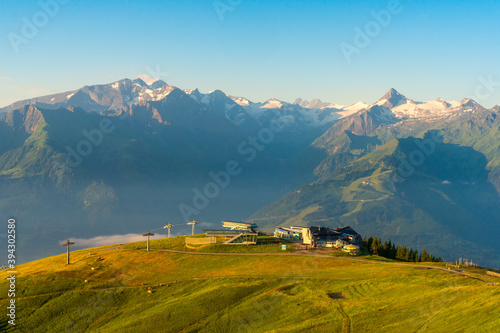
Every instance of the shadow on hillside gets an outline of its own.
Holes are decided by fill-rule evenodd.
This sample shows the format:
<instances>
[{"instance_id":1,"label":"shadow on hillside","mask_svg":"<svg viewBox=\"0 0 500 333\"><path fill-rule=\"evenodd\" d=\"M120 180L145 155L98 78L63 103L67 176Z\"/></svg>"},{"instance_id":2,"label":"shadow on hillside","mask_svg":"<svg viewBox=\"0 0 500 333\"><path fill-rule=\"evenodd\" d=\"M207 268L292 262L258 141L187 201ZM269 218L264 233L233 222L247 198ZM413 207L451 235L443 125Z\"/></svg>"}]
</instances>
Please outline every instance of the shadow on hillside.
<instances>
[{"instance_id":1,"label":"shadow on hillside","mask_svg":"<svg viewBox=\"0 0 500 333\"><path fill-rule=\"evenodd\" d=\"M488 162L485 155L471 148L451 144L439 143L433 153L426 157L425 162L420 166L415 167L415 173L397 187L404 194L405 200L421 209L433 219L446 226L454 234L459 237L475 243L480 247L484 246L500 250L500 244L497 239L500 234L500 196L494 185L489 180L489 171L487 167Z\"/></svg>"}]
</instances>

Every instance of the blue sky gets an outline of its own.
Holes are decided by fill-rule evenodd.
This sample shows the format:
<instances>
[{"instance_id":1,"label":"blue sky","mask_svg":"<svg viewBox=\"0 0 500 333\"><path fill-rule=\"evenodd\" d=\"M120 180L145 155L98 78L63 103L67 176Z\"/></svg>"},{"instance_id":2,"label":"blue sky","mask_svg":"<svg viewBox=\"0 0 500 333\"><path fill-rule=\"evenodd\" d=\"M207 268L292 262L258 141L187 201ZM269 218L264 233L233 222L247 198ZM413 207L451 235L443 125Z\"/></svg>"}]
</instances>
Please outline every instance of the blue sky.
<instances>
[{"instance_id":1,"label":"blue sky","mask_svg":"<svg viewBox=\"0 0 500 333\"><path fill-rule=\"evenodd\" d=\"M487 107L500 104L499 25L500 2L487 0L480 3L469 1L400 1L398 13L391 14L390 22L384 26L376 22L371 13L389 9L391 1L301 1L245 0L129 1L63 0L54 16L45 15L39 1L3 0L0 4L0 107L21 99L75 89L85 85L106 83L152 71L168 83L183 88L198 88L203 92L220 89L229 94L246 97L254 101L263 101L273 97L290 102L298 97L347 104L360 100L372 103L392 87L415 100L474 98ZM355 47L355 27L366 33L366 26L375 27L380 29L372 31L369 45L360 47L348 63L341 49L341 42ZM25 38L22 31L24 19L32 24L39 22L38 32ZM24 38L14 51L13 36ZM226 11L220 15L213 5L225 6ZM486 87L480 82L489 79L495 83ZM57 0L42 0L43 4Z\"/></svg>"}]
</instances>

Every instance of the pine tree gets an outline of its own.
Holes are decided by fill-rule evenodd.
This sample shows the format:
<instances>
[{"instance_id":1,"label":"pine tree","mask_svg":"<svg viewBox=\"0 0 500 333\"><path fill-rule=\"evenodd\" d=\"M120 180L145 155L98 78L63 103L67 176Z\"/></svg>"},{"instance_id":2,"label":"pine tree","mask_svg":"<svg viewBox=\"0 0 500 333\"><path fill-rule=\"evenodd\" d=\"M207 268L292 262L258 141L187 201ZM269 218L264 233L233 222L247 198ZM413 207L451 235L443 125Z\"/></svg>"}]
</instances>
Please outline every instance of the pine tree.
<instances>
[{"instance_id":1,"label":"pine tree","mask_svg":"<svg viewBox=\"0 0 500 333\"><path fill-rule=\"evenodd\" d=\"M420 260L418 261L423 262L429 261L428 260L428 255L426 249L424 248L420 256Z\"/></svg>"},{"instance_id":2,"label":"pine tree","mask_svg":"<svg viewBox=\"0 0 500 333\"><path fill-rule=\"evenodd\" d=\"M383 257L388 257L389 249L389 245L387 241L383 241L385 242L383 243L380 255Z\"/></svg>"},{"instance_id":3,"label":"pine tree","mask_svg":"<svg viewBox=\"0 0 500 333\"><path fill-rule=\"evenodd\" d=\"M387 257L391 259L395 259L396 257L396 249L393 243L389 240L388 243L388 250Z\"/></svg>"},{"instance_id":4,"label":"pine tree","mask_svg":"<svg viewBox=\"0 0 500 333\"><path fill-rule=\"evenodd\" d=\"M371 248L372 250L371 252L374 254L378 254L379 247L378 246L378 238L376 235L373 240Z\"/></svg>"},{"instance_id":5,"label":"pine tree","mask_svg":"<svg viewBox=\"0 0 500 333\"><path fill-rule=\"evenodd\" d=\"M396 244L386 240L382 242L382 241L378 236L373 237L371 236L363 239L363 245L367 248L370 253L384 257L390 259L395 259L410 262L444 262L442 258L433 256L432 253L428 253L425 247L420 255L419 250L414 250L398 243L397 247Z\"/></svg>"},{"instance_id":6,"label":"pine tree","mask_svg":"<svg viewBox=\"0 0 500 333\"><path fill-rule=\"evenodd\" d=\"M405 245L404 248L404 260L408 262L415 260L414 259L414 253L413 249L408 249Z\"/></svg>"},{"instance_id":7,"label":"pine tree","mask_svg":"<svg viewBox=\"0 0 500 333\"><path fill-rule=\"evenodd\" d=\"M413 252L413 256L411 257L411 261L416 262L420 261L419 260L419 255L418 250L416 250Z\"/></svg>"},{"instance_id":8,"label":"pine tree","mask_svg":"<svg viewBox=\"0 0 500 333\"><path fill-rule=\"evenodd\" d=\"M405 260L405 254L404 247L400 245L398 245L396 255L396 259L401 260Z\"/></svg>"},{"instance_id":9,"label":"pine tree","mask_svg":"<svg viewBox=\"0 0 500 333\"><path fill-rule=\"evenodd\" d=\"M395 259L397 254L397 248L395 244L396 243L393 243L392 250L392 258Z\"/></svg>"},{"instance_id":10,"label":"pine tree","mask_svg":"<svg viewBox=\"0 0 500 333\"><path fill-rule=\"evenodd\" d=\"M372 252L372 248L373 240L374 240L372 236L370 236L367 241L367 245L366 246L371 253L374 253Z\"/></svg>"},{"instance_id":11,"label":"pine tree","mask_svg":"<svg viewBox=\"0 0 500 333\"><path fill-rule=\"evenodd\" d=\"M372 252L373 254L377 254L378 252L378 238L376 237L374 237L371 248L372 248Z\"/></svg>"}]
</instances>

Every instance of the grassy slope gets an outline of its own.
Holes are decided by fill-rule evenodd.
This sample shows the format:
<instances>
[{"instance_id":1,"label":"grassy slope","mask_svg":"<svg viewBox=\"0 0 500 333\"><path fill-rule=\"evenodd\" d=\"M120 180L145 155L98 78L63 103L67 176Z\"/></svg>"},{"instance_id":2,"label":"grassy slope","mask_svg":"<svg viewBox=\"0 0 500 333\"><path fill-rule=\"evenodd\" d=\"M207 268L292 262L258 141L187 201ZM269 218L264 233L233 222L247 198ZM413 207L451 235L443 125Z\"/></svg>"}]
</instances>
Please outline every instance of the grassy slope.
<instances>
[{"instance_id":1,"label":"grassy slope","mask_svg":"<svg viewBox=\"0 0 500 333\"><path fill-rule=\"evenodd\" d=\"M19 266L17 304L18 330L26 332L67 331L78 332L146 332L155 331L174 332L271 331L275 332L390 331L415 331L422 329L435 332L464 331L493 331L500 323L500 289L474 279L433 270L364 261L352 261L340 258L311 257L291 255L205 255L136 250L119 250L114 247L77 251L72 254L72 265L65 266L65 255L56 256ZM6 308L6 272L0 272L0 307ZM335 300L328 298L327 293L342 293L347 299ZM0 329L10 329L2 318ZM95 262L96 257L103 257L103 261ZM152 286L152 293L148 293L148 286Z\"/></svg>"},{"instance_id":2,"label":"grassy slope","mask_svg":"<svg viewBox=\"0 0 500 333\"><path fill-rule=\"evenodd\" d=\"M393 139L384 145L344 167L330 178L326 177L319 181L303 187L287 194L279 200L251 216L248 220L255 222L264 230L269 232L276 226L305 225L324 225L333 226L352 225L360 234L376 235L420 249L424 248L449 260L454 260L459 257L470 257L484 265L499 267L500 259L495 250L497 243L495 237L487 237L478 242L466 236L471 225L490 231L490 235L498 234L499 230L495 221L495 205L490 201L499 200L492 185L484 182L487 177L486 160L481 164L480 154L468 148L447 144L439 145L436 153L426 159L425 164L415 170L415 174L405 183L395 183L393 179L394 170L398 166L400 154L411 152L414 148L412 139ZM467 182L481 182L481 186L463 185ZM443 184L443 180L450 180L454 185Z\"/></svg>"}]
</instances>

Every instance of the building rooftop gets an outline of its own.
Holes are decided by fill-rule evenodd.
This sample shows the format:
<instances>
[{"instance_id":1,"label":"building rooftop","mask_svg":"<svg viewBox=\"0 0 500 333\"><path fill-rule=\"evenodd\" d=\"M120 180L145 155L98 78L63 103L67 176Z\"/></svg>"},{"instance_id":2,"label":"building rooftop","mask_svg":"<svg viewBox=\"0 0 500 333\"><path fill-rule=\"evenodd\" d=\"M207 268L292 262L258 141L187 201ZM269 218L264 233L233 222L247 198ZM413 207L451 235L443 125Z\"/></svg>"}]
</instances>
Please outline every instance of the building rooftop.
<instances>
[{"instance_id":1,"label":"building rooftop","mask_svg":"<svg viewBox=\"0 0 500 333\"><path fill-rule=\"evenodd\" d=\"M240 234L249 235L256 235L257 233L246 230L204 230L205 234L208 236L215 236L219 235L224 236L229 236L233 235L235 236Z\"/></svg>"},{"instance_id":2,"label":"building rooftop","mask_svg":"<svg viewBox=\"0 0 500 333\"><path fill-rule=\"evenodd\" d=\"M352 235L357 235L358 233L353 229L349 226L345 226L347 227L341 227L333 229L337 232L340 233L342 233Z\"/></svg>"},{"instance_id":3,"label":"building rooftop","mask_svg":"<svg viewBox=\"0 0 500 333\"><path fill-rule=\"evenodd\" d=\"M257 224L253 223L248 223L244 221L236 222L238 221L229 221L223 220L225 221L221 221L224 228L227 228L233 230L241 230L246 229L251 230L256 229L258 228Z\"/></svg>"},{"instance_id":4,"label":"building rooftop","mask_svg":"<svg viewBox=\"0 0 500 333\"><path fill-rule=\"evenodd\" d=\"M277 227L276 230L281 230L289 232L297 233L301 233L303 231L300 229L296 229L281 227Z\"/></svg>"}]
</instances>

